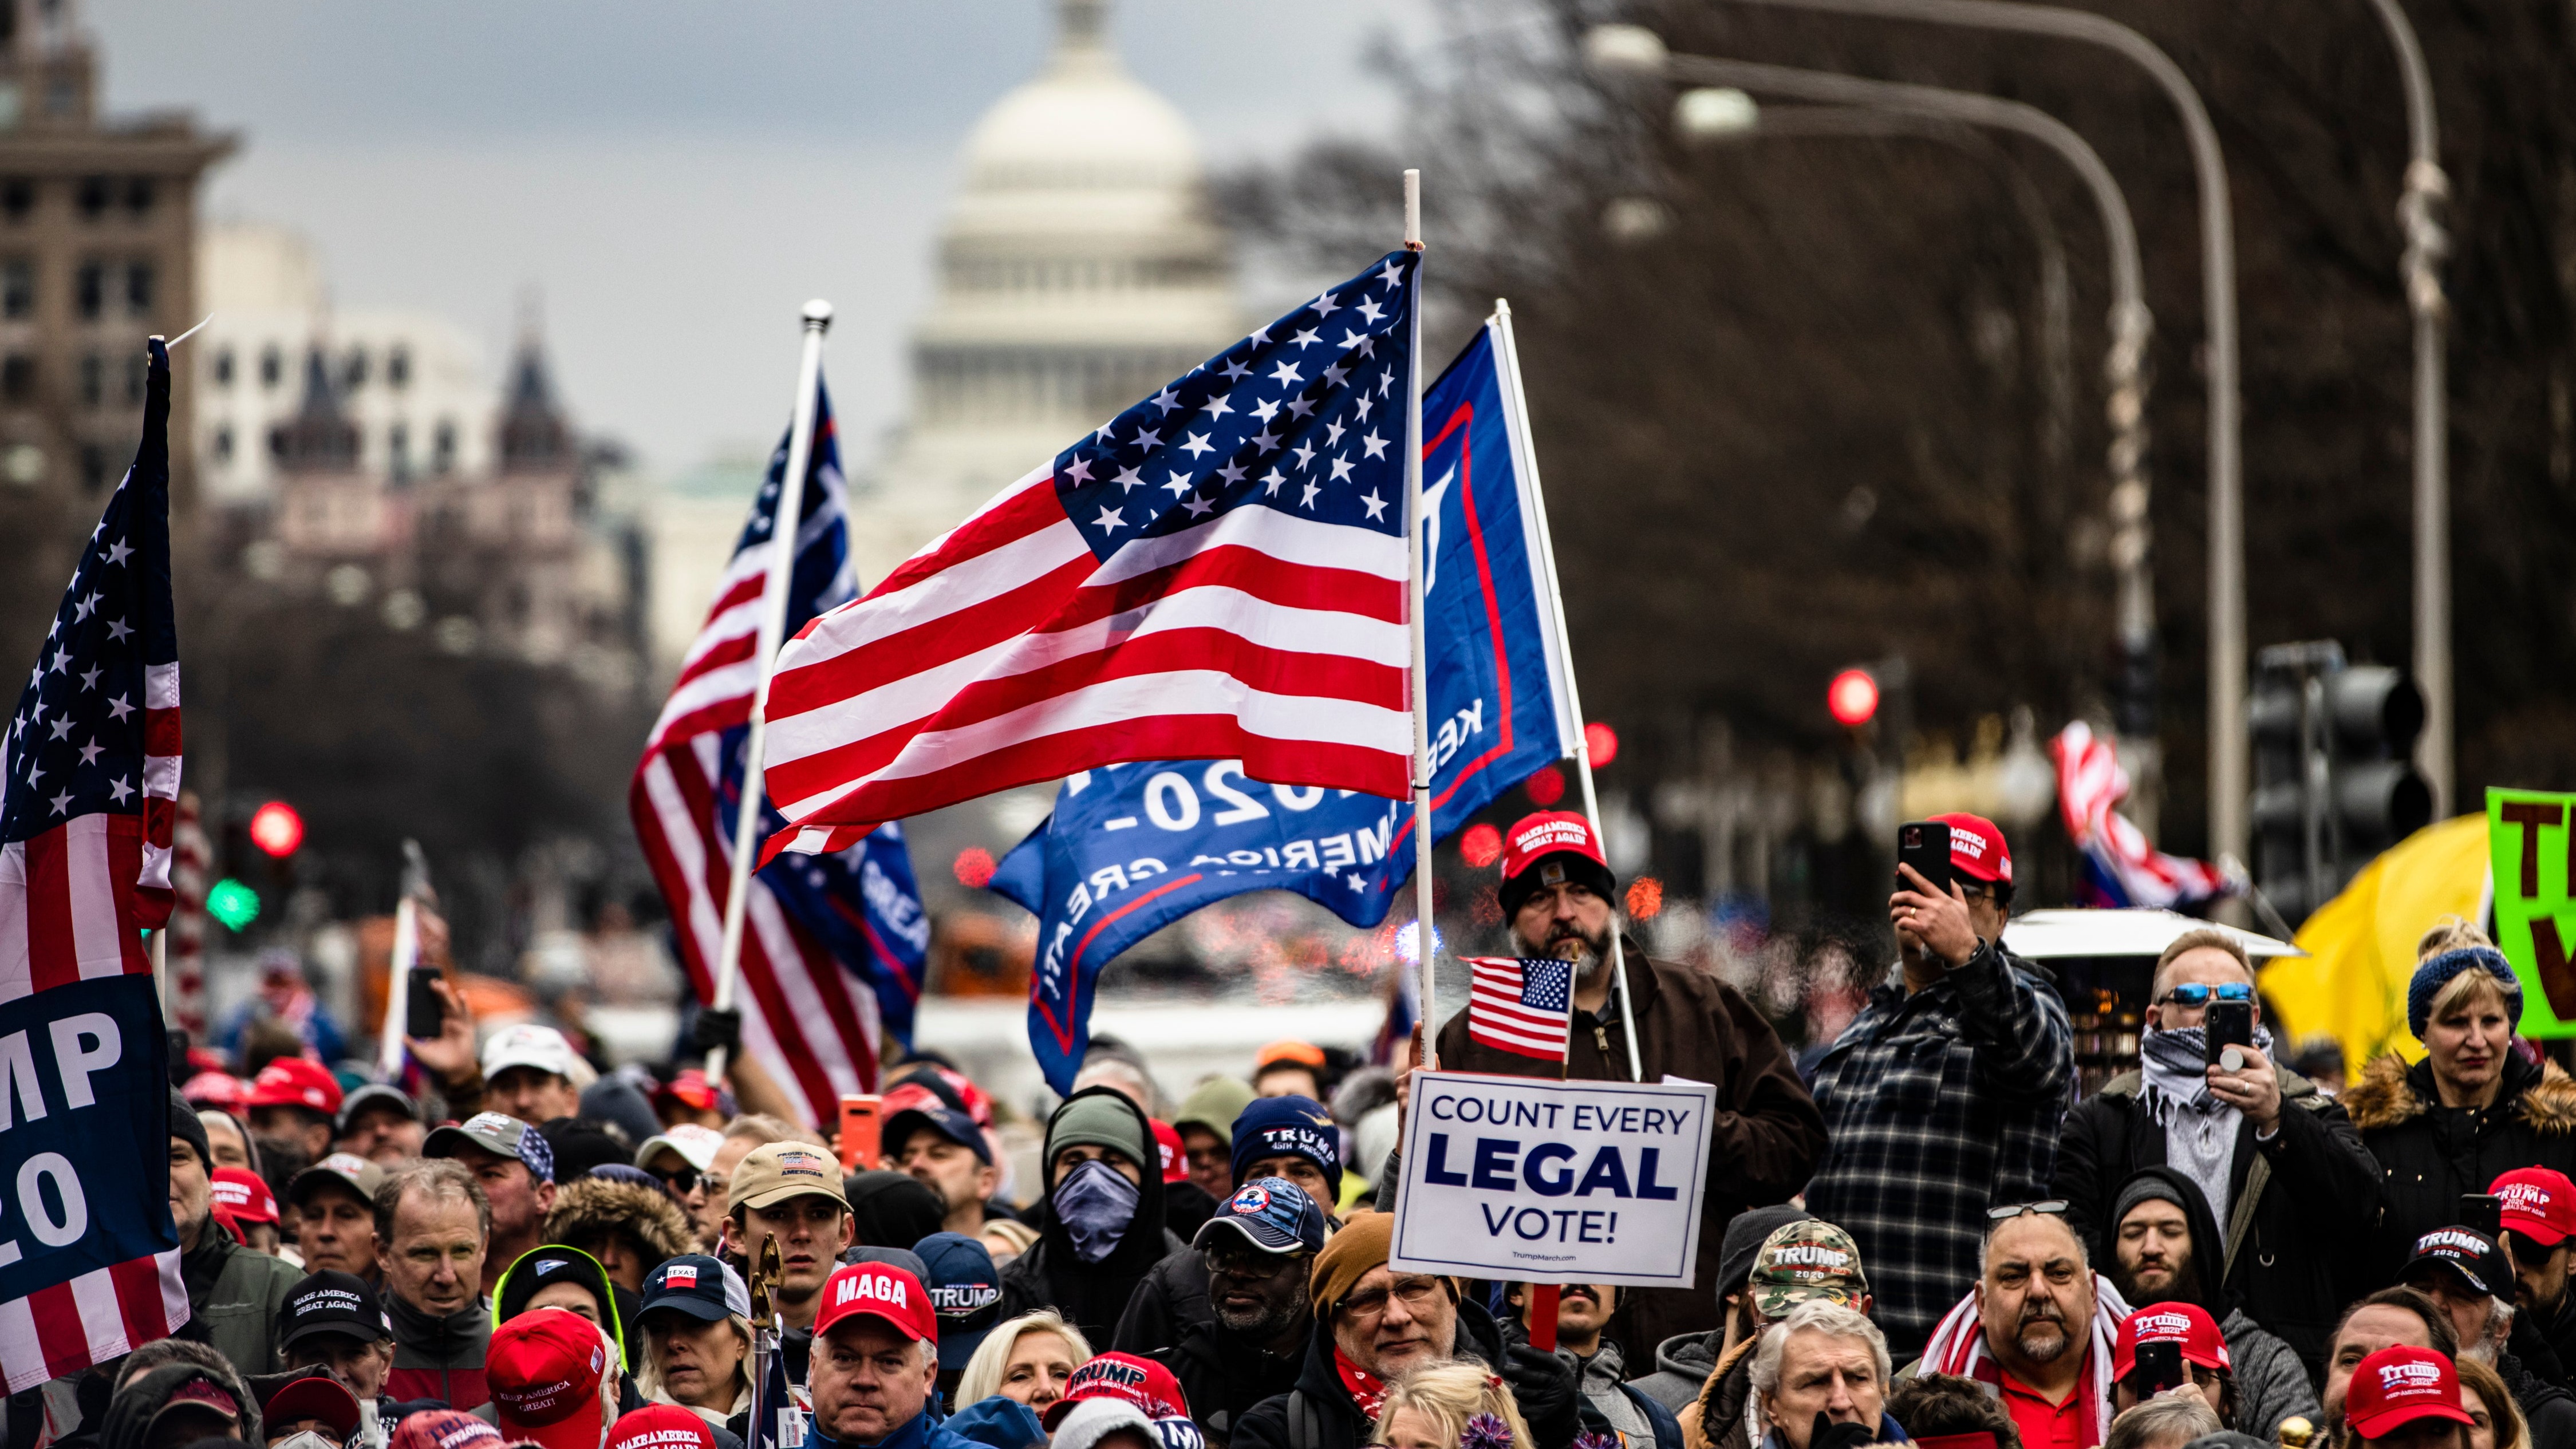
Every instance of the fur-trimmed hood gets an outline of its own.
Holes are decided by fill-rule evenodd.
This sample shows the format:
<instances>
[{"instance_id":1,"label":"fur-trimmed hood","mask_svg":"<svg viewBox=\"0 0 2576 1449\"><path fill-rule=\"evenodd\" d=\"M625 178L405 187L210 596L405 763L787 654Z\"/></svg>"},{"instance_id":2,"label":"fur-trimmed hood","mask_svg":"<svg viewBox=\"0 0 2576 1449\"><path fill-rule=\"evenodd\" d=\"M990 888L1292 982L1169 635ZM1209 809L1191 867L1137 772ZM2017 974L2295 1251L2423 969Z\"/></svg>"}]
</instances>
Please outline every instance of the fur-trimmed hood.
<instances>
[{"instance_id":1,"label":"fur-trimmed hood","mask_svg":"<svg viewBox=\"0 0 2576 1449\"><path fill-rule=\"evenodd\" d=\"M2395 1127L2420 1117L2437 1098L2428 1060L2410 1065L2393 1053L2370 1060L2359 1078L2338 1098L2359 1130L2368 1132ZM2576 1134L2576 1079L2553 1062L2536 1068L2515 1053L2505 1058L2503 1098L2515 1118L2537 1132L2552 1135Z\"/></svg>"},{"instance_id":2,"label":"fur-trimmed hood","mask_svg":"<svg viewBox=\"0 0 2576 1449\"><path fill-rule=\"evenodd\" d=\"M633 1183L584 1176L561 1185L544 1226L545 1241L579 1246L593 1243L612 1232L623 1232L633 1237L651 1263L701 1251L686 1212L663 1191Z\"/></svg>"}]
</instances>

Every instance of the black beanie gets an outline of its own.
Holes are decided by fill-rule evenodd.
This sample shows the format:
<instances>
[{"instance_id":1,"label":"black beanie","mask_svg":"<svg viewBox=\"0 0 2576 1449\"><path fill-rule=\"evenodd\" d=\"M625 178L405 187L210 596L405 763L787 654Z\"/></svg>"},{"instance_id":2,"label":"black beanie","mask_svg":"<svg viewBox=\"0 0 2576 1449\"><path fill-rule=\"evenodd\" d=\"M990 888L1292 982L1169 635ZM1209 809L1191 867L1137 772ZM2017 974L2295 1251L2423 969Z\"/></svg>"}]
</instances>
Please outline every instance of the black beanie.
<instances>
[{"instance_id":1,"label":"black beanie","mask_svg":"<svg viewBox=\"0 0 2576 1449\"><path fill-rule=\"evenodd\" d=\"M210 1139L194 1108L174 1088L169 1091L169 1136L188 1142L195 1150L202 1164L211 1172L214 1165L211 1160Z\"/></svg>"}]
</instances>

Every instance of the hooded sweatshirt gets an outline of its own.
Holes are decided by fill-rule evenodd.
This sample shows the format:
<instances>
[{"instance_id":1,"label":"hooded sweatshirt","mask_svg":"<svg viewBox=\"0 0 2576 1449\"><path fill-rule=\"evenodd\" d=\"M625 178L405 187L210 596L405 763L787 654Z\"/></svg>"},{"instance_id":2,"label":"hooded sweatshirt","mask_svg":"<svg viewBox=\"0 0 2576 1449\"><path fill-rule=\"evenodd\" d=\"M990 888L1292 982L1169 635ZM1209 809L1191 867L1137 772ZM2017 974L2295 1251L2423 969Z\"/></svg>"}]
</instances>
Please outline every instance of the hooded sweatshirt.
<instances>
[{"instance_id":1,"label":"hooded sweatshirt","mask_svg":"<svg viewBox=\"0 0 2576 1449\"><path fill-rule=\"evenodd\" d=\"M2232 1292L2208 1286L2212 1264L2225 1261L2215 1220L2204 1196L2188 1174L2172 1166L2150 1166L2122 1181L2113 1198L2113 1217L2102 1228L2110 1250L2116 1255L2119 1218L2141 1201L2158 1199L2178 1205L2184 1213L2191 1242L2187 1292L2138 1293L2129 1300L2139 1309L2156 1302L2189 1301L2208 1312L2218 1322L2229 1353L2237 1394L2236 1429L2269 1440L2276 1439L2280 1423L2293 1415L2321 1423L2322 1410L2302 1361L2284 1340L2262 1328L2243 1312Z\"/></svg>"},{"instance_id":2,"label":"hooded sweatshirt","mask_svg":"<svg viewBox=\"0 0 2576 1449\"><path fill-rule=\"evenodd\" d=\"M1159 1189L1159 1145L1144 1114L1126 1097L1105 1086L1074 1093L1050 1117L1043 1158L1038 1242L1002 1270L1003 1318L1053 1306L1094 1343L1111 1343L1118 1321L1138 1283L1160 1260L1185 1246L1164 1227L1164 1195ZM1053 1200L1059 1181L1055 1160L1064 1147L1084 1143L1108 1147L1128 1158L1141 1174L1134 1216L1109 1253L1097 1264L1083 1262Z\"/></svg>"},{"instance_id":3,"label":"hooded sweatshirt","mask_svg":"<svg viewBox=\"0 0 2576 1449\"><path fill-rule=\"evenodd\" d=\"M496 1283L491 1302L491 1327L496 1328L526 1310L535 1293L556 1282L577 1281L596 1301L607 1328L619 1348L621 1365L631 1372L632 1358L620 1317L613 1283L597 1260L584 1251L561 1244L548 1243L531 1249L506 1269Z\"/></svg>"},{"instance_id":4,"label":"hooded sweatshirt","mask_svg":"<svg viewBox=\"0 0 2576 1449\"><path fill-rule=\"evenodd\" d=\"M197 1363L182 1361L151 1369L125 1386L111 1398L100 1433L100 1449L144 1449L152 1419L183 1386L202 1379L233 1398L239 1407L242 1426L240 1437L250 1443L265 1443L258 1406L238 1374L220 1372Z\"/></svg>"}]
</instances>

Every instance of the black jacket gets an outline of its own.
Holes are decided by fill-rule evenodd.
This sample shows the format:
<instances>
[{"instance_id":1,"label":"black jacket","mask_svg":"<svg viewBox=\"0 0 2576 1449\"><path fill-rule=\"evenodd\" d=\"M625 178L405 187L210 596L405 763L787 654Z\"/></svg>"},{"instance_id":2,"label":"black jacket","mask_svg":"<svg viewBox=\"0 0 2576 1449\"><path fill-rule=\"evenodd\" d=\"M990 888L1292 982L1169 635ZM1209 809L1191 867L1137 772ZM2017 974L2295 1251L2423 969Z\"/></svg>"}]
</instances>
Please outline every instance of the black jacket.
<instances>
[{"instance_id":1,"label":"black jacket","mask_svg":"<svg viewBox=\"0 0 2576 1449\"><path fill-rule=\"evenodd\" d=\"M1334 1361L1335 1348L1329 1321L1319 1320L1293 1389L1256 1402L1235 1424L1230 1441L1234 1449L1356 1449L1367 1444L1373 1427L1343 1389ZM1491 1366L1503 1362L1502 1342L1497 1324L1481 1303L1467 1297L1459 1303L1455 1357L1477 1357ZM1315 1415L1317 1434L1310 1440L1294 1431L1291 1421L1291 1398L1301 1400Z\"/></svg>"},{"instance_id":2,"label":"black jacket","mask_svg":"<svg viewBox=\"0 0 2576 1449\"><path fill-rule=\"evenodd\" d=\"M2367 1267L2372 1285L2394 1280L2417 1238L2432 1229L2458 1223L2461 1195L2486 1193L2497 1176L2514 1167L2543 1166L2576 1176L2576 1082L2557 1066L2535 1067L2510 1051L2503 1058L2501 1090L2493 1106L2484 1110L2441 1107L2428 1060L2408 1067L2393 1055L2374 1059L2340 1098L2382 1172L2379 1227Z\"/></svg>"},{"instance_id":3,"label":"black jacket","mask_svg":"<svg viewBox=\"0 0 2576 1449\"><path fill-rule=\"evenodd\" d=\"M1194 1247L1186 1247L1160 1261L1138 1285L1117 1324L1111 1347L1117 1351L1148 1354L1177 1346L1192 1328L1213 1323L1214 1315L1209 1299L1209 1274L1203 1254Z\"/></svg>"},{"instance_id":4,"label":"black jacket","mask_svg":"<svg viewBox=\"0 0 2576 1449\"><path fill-rule=\"evenodd\" d=\"M2322 1365L2327 1340L2344 1303L2386 1280L2363 1282L2346 1275L2354 1250L2365 1248L2376 1223L2378 1168L2345 1110L2298 1074L2274 1064L2283 1104L2279 1130L2269 1142L2258 1143L2250 1121L2239 1125L2230 1172L2231 1222L2244 1225L2211 1298L2234 1299L2255 1322L2287 1342L2313 1373ZM2167 1164L2166 1136L2139 1096L2142 1077L2134 1071L2119 1075L2069 1113L2064 1125L2051 1194L2068 1202L2070 1222L2085 1238L2096 1265L2112 1264L2109 1215L2121 1185L2142 1169ZM2263 1179L2249 1208L2248 1184L2258 1175ZM2214 1300L2203 1304L2222 1319L2226 1310ZM2204 1282L2214 1276L2203 1261Z\"/></svg>"},{"instance_id":5,"label":"black jacket","mask_svg":"<svg viewBox=\"0 0 2576 1449\"><path fill-rule=\"evenodd\" d=\"M1185 1246L1164 1228L1164 1193L1152 1189L1139 1192L1134 1219L1116 1247L1099 1264L1082 1263L1055 1211L1052 1195L1057 1181L1051 1154L1043 1164L1042 1203L1038 1242L1004 1266L1002 1316L1005 1320L1041 1308L1054 1308L1095 1344L1111 1343L1116 1326L1139 1282L1161 1261ZM1095 1087L1076 1094L1066 1102L1097 1096L1115 1100L1135 1121L1134 1161L1146 1172L1155 1172L1160 1148L1147 1119L1128 1098L1108 1088ZM1055 1122L1051 1117L1048 1138L1053 1139Z\"/></svg>"},{"instance_id":6,"label":"black jacket","mask_svg":"<svg viewBox=\"0 0 2576 1449\"><path fill-rule=\"evenodd\" d=\"M1236 1425L1255 1404L1290 1391L1299 1381L1304 1364L1303 1356L1276 1356L1212 1320L1185 1326L1176 1344L1145 1353L1171 1370L1180 1384L1192 1415L1212 1445L1227 1446Z\"/></svg>"}]
</instances>

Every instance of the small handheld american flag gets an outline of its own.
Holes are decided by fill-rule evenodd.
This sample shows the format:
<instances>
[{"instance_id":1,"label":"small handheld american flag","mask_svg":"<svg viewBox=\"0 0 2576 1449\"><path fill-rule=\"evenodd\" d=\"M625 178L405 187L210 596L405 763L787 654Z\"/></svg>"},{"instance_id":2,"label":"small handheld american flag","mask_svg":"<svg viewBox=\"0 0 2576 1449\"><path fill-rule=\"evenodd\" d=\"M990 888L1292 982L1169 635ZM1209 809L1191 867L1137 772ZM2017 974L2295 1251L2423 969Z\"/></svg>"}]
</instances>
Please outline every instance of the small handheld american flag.
<instances>
[{"instance_id":1,"label":"small handheld american flag","mask_svg":"<svg viewBox=\"0 0 2576 1449\"><path fill-rule=\"evenodd\" d=\"M1560 1062L1568 1056L1573 962L1549 958L1467 958L1473 974L1468 1016L1469 1037L1474 1042L1522 1055Z\"/></svg>"}]
</instances>

